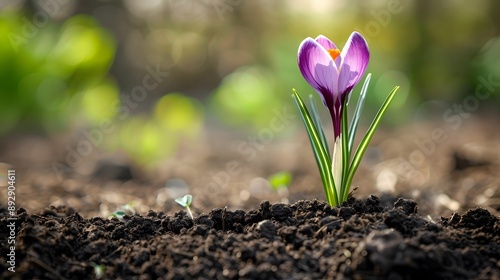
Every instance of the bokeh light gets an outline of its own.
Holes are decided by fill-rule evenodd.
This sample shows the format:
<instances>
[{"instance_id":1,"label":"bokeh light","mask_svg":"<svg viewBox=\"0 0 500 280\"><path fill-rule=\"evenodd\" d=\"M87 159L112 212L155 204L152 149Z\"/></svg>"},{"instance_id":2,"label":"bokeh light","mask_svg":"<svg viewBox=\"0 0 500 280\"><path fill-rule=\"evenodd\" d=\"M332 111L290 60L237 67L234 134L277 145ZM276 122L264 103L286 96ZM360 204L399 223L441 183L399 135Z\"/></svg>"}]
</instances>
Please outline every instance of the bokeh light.
<instances>
[{"instance_id":1,"label":"bokeh light","mask_svg":"<svg viewBox=\"0 0 500 280\"><path fill-rule=\"evenodd\" d=\"M406 122L431 116L439 116L444 105L464 101L487 77L500 75L500 40L497 33L500 25L496 12L499 6L494 0L482 0L472 5L464 0L440 2L422 1L311 1L233 2L223 6L204 1L151 1L139 4L135 1L56 1L59 5L50 7L43 1L16 1L0 3L0 137L12 132L69 133L78 134L79 129L90 129L108 121L117 129L107 134L100 149L125 152L140 162L153 162L172 155L187 141L203 141L203 130L210 130L212 125L251 134L268 126L275 109L293 105L290 95L293 87L303 96L315 93L302 78L296 63L297 46L305 37L323 34L342 46L353 29L361 32L367 39L371 52L371 60L367 72L374 74L366 104L367 118L375 113L393 86L399 84L401 88L383 125L402 125ZM146 90L144 100L127 103L133 88L144 85L144 79L155 72L169 73ZM496 108L500 101L500 90L492 91L484 107ZM359 91L359 87L354 90L353 99Z\"/></svg>"},{"instance_id":2,"label":"bokeh light","mask_svg":"<svg viewBox=\"0 0 500 280\"><path fill-rule=\"evenodd\" d=\"M179 138L185 137L192 138L198 136L202 127L204 118L204 110L201 104L190 98L178 93L171 93L164 96L156 103L154 113L155 119L162 128L169 133L174 135Z\"/></svg>"},{"instance_id":3,"label":"bokeh light","mask_svg":"<svg viewBox=\"0 0 500 280\"><path fill-rule=\"evenodd\" d=\"M271 78L272 76L264 69L257 67L246 67L239 69L226 77L214 94L211 105L212 110L227 124L234 126L243 127L247 126L256 130L267 125L272 117L273 109L282 107L280 96L276 94L276 86Z\"/></svg>"}]
</instances>

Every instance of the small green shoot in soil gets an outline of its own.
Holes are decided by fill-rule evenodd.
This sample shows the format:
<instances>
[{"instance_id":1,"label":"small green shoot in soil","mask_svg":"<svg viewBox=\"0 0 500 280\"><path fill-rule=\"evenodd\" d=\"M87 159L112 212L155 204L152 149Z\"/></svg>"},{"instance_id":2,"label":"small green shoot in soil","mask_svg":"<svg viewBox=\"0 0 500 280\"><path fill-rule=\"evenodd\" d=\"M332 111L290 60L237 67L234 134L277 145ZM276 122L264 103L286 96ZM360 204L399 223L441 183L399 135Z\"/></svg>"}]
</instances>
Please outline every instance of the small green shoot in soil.
<instances>
[{"instance_id":1,"label":"small green shoot in soil","mask_svg":"<svg viewBox=\"0 0 500 280\"><path fill-rule=\"evenodd\" d=\"M191 219L193 219L193 215L190 209L190 206L192 202L192 195L188 194L180 198L175 199L175 203L176 202L180 205L185 208L187 212Z\"/></svg>"},{"instance_id":2,"label":"small green shoot in soil","mask_svg":"<svg viewBox=\"0 0 500 280\"><path fill-rule=\"evenodd\" d=\"M121 220L126 214L126 212L121 210L118 210L114 211L115 212L109 214L109 217L116 218Z\"/></svg>"},{"instance_id":3,"label":"small green shoot in soil","mask_svg":"<svg viewBox=\"0 0 500 280\"><path fill-rule=\"evenodd\" d=\"M103 276L106 269L106 266L102 265L97 265L96 263L92 262L91 265L94 269L94 273L95 273L97 279L99 279Z\"/></svg>"},{"instance_id":4,"label":"small green shoot in soil","mask_svg":"<svg viewBox=\"0 0 500 280\"><path fill-rule=\"evenodd\" d=\"M125 205L118 207L119 208L108 216L117 218L121 220L125 215L129 214L133 214L136 212L134 208L134 207L136 203L135 201L131 201L131 202Z\"/></svg>"}]
</instances>

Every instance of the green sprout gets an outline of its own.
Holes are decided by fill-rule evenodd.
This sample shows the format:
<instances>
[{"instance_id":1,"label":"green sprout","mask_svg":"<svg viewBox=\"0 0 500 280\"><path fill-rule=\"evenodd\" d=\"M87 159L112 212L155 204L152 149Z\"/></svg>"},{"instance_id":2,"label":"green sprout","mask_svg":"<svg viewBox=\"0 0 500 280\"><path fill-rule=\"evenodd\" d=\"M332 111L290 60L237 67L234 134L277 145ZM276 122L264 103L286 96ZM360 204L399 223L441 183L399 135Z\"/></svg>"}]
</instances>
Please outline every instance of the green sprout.
<instances>
[{"instance_id":1,"label":"green sprout","mask_svg":"<svg viewBox=\"0 0 500 280\"><path fill-rule=\"evenodd\" d=\"M95 273L97 279L99 279L103 276L106 269L106 266L102 265L97 265L96 263L92 262L91 265L94 269L94 273Z\"/></svg>"},{"instance_id":2,"label":"green sprout","mask_svg":"<svg viewBox=\"0 0 500 280\"><path fill-rule=\"evenodd\" d=\"M114 212L109 214L109 217L113 217L117 218L121 220L126 214L126 212L121 210L116 210L118 211L114 211Z\"/></svg>"},{"instance_id":3,"label":"green sprout","mask_svg":"<svg viewBox=\"0 0 500 280\"><path fill-rule=\"evenodd\" d=\"M129 214L133 214L136 212L134 208L134 206L136 203L135 201L131 201L131 202L125 205L118 207L119 208L108 216L117 218L121 220L125 215Z\"/></svg>"},{"instance_id":4,"label":"green sprout","mask_svg":"<svg viewBox=\"0 0 500 280\"><path fill-rule=\"evenodd\" d=\"M176 202L180 205L185 208L187 212L191 219L193 219L193 215L190 209L190 206L192 202L192 195L188 194L180 198L175 199L175 203Z\"/></svg>"}]
</instances>

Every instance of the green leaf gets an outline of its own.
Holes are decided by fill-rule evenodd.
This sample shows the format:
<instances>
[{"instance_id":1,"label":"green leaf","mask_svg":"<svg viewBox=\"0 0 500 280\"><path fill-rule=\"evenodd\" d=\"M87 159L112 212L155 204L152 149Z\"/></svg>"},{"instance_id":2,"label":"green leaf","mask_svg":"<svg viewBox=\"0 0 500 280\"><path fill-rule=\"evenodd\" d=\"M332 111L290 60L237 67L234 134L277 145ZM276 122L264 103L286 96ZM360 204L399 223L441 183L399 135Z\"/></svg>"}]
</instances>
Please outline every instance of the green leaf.
<instances>
[{"instance_id":1,"label":"green leaf","mask_svg":"<svg viewBox=\"0 0 500 280\"><path fill-rule=\"evenodd\" d=\"M93 262L92 261L91 265L94 269L94 273L95 273L97 279L100 279L104 274L106 270L106 266L102 265L98 265Z\"/></svg>"},{"instance_id":2,"label":"green leaf","mask_svg":"<svg viewBox=\"0 0 500 280\"><path fill-rule=\"evenodd\" d=\"M338 205L339 200L333 179L332 171L331 166L332 168L330 157L323 145L320 134L303 101L294 88L292 95L300 113L308 134L322 180L328 203L333 206Z\"/></svg>"},{"instance_id":3,"label":"green leaf","mask_svg":"<svg viewBox=\"0 0 500 280\"><path fill-rule=\"evenodd\" d=\"M191 205L192 201L192 195L191 195L188 194L183 197L175 199L175 203L176 202L183 207L189 207Z\"/></svg>"},{"instance_id":4,"label":"green leaf","mask_svg":"<svg viewBox=\"0 0 500 280\"><path fill-rule=\"evenodd\" d=\"M354 156L351 164L349 168L349 173L348 173L346 185L350 186L355 173L368 146L370 141L372 138L380 122L382 117L390 104L399 88L397 85L390 93L385 101L379 110L376 116L359 145ZM347 200L348 191L342 194L342 200Z\"/></svg>"},{"instance_id":5,"label":"green leaf","mask_svg":"<svg viewBox=\"0 0 500 280\"><path fill-rule=\"evenodd\" d=\"M314 125L315 123L316 128L321 128L323 127L318 113L316 103L312 95L309 95L309 102L310 104L313 117ZM328 142L323 129L319 129L319 133L321 138L321 140L329 157L329 161L331 161L330 152Z\"/></svg>"},{"instance_id":6,"label":"green leaf","mask_svg":"<svg viewBox=\"0 0 500 280\"><path fill-rule=\"evenodd\" d=\"M126 214L126 212L121 210L118 210L108 215L111 217L115 217L119 219L122 219Z\"/></svg>"},{"instance_id":7,"label":"green leaf","mask_svg":"<svg viewBox=\"0 0 500 280\"><path fill-rule=\"evenodd\" d=\"M349 132L349 151L352 152L352 149L359 122L359 121L366 98L366 94L370 81L371 77L371 73L369 73L366 78L361 90L359 99L358 100L354 113Z\"/></svg>"}]
</instances>

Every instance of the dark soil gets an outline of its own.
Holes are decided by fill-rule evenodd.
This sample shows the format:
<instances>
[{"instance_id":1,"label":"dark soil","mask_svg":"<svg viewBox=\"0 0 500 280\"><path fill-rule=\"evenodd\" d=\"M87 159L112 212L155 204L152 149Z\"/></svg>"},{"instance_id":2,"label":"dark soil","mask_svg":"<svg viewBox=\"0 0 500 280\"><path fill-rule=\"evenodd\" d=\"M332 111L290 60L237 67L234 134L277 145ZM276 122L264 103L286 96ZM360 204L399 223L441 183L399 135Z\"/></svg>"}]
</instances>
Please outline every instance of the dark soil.
<instances>
[{"instance_id":1,"label":"dark soil","mask_svg":"<svg viewBox=\"0 0 500 280\"><path fill-rule=\"evenodd\" d=\"M248 211L215 209L192 220L182 210L173 216L151 211L145 216L136 214L119 219L92 218L86 219L68 207L48 208L37 214L30 214L21 208L17 212L16 273L7 271L7 213L5 207L1 211L1 279L96 279L92 263L104 265L106 269L101 279L498 279L500 275L500 219L481 207L472 209L462 214L455 213L436 221L420 216L417 212L417 203L409 199L370 196L365 200L351 199L340 207L332 208L324 202L313 200L304 200L289 204L262 202L258 209Z\"/></svg>"}]
</instances>

